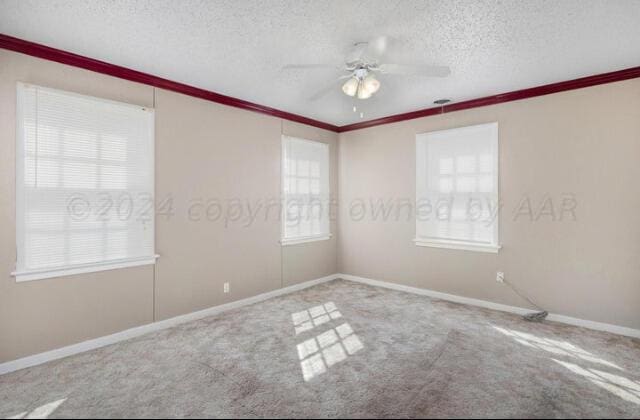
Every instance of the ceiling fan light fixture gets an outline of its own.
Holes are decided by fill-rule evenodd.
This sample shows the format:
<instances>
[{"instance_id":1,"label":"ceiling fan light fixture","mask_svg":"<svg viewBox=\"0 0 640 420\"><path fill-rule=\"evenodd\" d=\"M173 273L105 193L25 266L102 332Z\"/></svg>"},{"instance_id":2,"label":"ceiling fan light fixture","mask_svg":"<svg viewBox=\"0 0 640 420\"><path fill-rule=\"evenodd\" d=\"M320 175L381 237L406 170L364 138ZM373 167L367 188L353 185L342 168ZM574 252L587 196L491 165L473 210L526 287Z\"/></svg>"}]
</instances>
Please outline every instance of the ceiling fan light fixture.
<instances>
[{"instance_id":1,"label":"ceiling fan light fixture","mask_svg":"<svg viewBox=\"0 0 640 420\"><path fill-rule=\"evenodd\" d=\"M342 87L343 92L347 95L352 97L356 95L357 92L358 94L360 83L358 79L354 77L352 77L348 80L346 81Z\"/></svg>"},{"instance_id":2,"label":"ceiling fan light fixture","mask_svg":"<svg viewBox=\"0 0 640 420\"><path fill-rule=\"evenodd\" d=\"M372 96L373 92L372 92L365 87L363 83L361 83L357 91L357 95L358 99L362 99L361 100L370 98Z\"/></svg>"},{"instance_id":3,"label":"ceiling fan light fixture","mask_svg":"<svg viewBox=\"0 0 640 420\"><path fill-rule=\"evenodd\" d=\"M371 73L365 77L362 83L363 83L364 88L372 94L376 93L379 89L380 87L380 81L376 78L374 74Z\"/></svg>"}]
</instances>

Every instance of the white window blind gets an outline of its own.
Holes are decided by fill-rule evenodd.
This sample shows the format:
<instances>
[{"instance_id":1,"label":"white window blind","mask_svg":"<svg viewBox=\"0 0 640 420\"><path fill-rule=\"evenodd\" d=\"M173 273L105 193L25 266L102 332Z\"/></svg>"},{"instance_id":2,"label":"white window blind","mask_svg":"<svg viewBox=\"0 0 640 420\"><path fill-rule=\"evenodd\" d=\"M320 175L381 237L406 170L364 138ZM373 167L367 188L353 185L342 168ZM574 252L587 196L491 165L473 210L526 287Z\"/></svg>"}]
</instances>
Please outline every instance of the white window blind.
<instances>
[{"instance_id":1,"label":"white window blind","mask_svg":"<svg viewBox=\"0 0 640 420\"><path fill-rule=\"evenodd\" d=\"M498 128L497 123L479 125L421 134L416 137L417 168L416 193L417 200L416 245L495 252L499 250L498 231Z\"/></svg>"},{"instance_id":2,"label":"white window blind","mask_svg":"<svg viewBox=\"0 0 640 420\"><path fill-rule=\"evenodd\" d=\"M20 83L17 88L17 203L16 207L17 233L17 268L15 274L18 281L37 279L155 262L154 247L154 113L151 109Z\"/></svg>"},{"instance_id":3,"label":"white window blind","mask_svg":"<svg viewBox=\"0 0 640 420\"><path fill-rule=\"evenodd\" d=\"M286 245L314 240L328 239L330 235L329 212L329 144L283 136L282 141L282 164L283 208L282 243Z\"/></svg>"}]
</instances>

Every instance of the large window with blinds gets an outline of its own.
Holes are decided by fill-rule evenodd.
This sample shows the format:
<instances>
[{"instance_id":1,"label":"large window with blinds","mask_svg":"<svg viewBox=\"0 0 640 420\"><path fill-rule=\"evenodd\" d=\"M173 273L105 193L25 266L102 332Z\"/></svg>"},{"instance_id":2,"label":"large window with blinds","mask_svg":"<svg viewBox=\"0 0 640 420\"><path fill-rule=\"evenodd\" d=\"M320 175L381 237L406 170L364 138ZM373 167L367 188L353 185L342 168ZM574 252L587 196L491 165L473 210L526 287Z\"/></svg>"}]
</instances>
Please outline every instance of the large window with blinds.
<instances>
[{"instance_id":1,"label":"large window with blinds","mask_svg":"<svg viewBox=\"0 0 640 420\"><path fill-rule=\"evenodd\" d=\"M291 137L282 136L282 178L283 202L282 244L287 245L326 239L330 239L329 206L329 145L324 143Z\"/></svg>"},{"instance_id":2,"label":"large window with blinds","mask_svg":"<svg viewBox=\"0 0 640 420\"><path fill-rule=\"evenodd\" d=\"M152 109L21 83L17 87L16 193L17 255L16 280L22 281L154 263L154 113Z\"/></svg>"},{"instance_id":3,"label":"large window with blinds","mask_svg":"<svg viewBox=\"0 0 640 420\"><path fill-rule=\"evenodd\" d=\"M499 203L498 196L498 123L486 124L427 133L416 135L417 170L416 189L416 238L414 242L418 245L491 252L499 251L498 226Z\"/></svg>"}]
</instances>

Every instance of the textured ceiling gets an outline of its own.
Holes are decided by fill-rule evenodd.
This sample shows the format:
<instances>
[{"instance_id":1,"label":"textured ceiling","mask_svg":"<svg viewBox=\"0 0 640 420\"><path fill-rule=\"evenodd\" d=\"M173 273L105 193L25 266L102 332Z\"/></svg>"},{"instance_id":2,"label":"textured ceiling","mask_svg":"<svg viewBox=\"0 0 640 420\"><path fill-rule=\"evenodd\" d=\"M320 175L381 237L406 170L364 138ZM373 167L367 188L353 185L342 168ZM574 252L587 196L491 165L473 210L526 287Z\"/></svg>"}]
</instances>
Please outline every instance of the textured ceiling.
<instances>
[{"instance_id":1,"label":"textured ceiling","mask_svg":"<svg viewBox=\"0 0 640 420\"><path fill-rule=\"evenodd\" d=\"M282 0L181 1L169 0L122 1L118 0L49 1L29 0L0 0L0 33L47 45L337 125L364 121L351 109L355 103L364 113L364 120L430 107L435 99L444 97L459 101L640 65L640 0L590 0L492 0L476 1L342 0L320 1ZM374 97L364 102L343 96L338 83L333 92L312 103L308 97L342 74L340 68L353 43L366 40L377 35L388 35L398 40L388 59L393 62L450 65L453 74L444 80L415 77L381 76L382 87ZM336 70L281 70L288 63L328 63L336 65Z\"/></svg>"}]
</instances>

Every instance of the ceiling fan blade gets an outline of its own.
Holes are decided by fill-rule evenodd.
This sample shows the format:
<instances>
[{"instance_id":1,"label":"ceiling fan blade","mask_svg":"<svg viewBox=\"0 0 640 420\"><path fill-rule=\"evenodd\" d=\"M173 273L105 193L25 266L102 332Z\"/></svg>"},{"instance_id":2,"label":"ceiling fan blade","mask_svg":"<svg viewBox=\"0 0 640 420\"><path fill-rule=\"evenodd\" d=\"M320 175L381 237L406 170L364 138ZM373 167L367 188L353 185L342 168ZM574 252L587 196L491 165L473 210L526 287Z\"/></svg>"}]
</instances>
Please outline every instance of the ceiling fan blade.
<instances>
[{"instance_id":1,"label":"ceiling fan blade","mask_svg":"<svg viewBox=\"0 0 640 420\"><path fill-rule=\"evenodd\" d=\"M323 88L319 90L311 96L309 97L309 101L313 102L327 95L328 94L338 86L339 82L352 76L350 75L345 75L340 77Z\"/></svg>"},{"instance_id":2,"label":"ceiling fan blade","mask_svg":"<svg viewBox=\"0 0 640 420\"><path fill-rule=\"evenodd\" d=\"M368 41L366 50L365 51L365 56L368 58L373 60L378 59L384 55L387 51L394 38L387 36L378 36Z\"/></svg>"},{"instance_id":3,"label":"ceiling fan blade","mask_svg":"<svg viewBox=\"0 0 640 420\"><path fill-rule=\"evenodd\" d=\"M379 71L384 74L395 75L417 75L429 77L448 77L451 73L449 66L415 65L387 64L381 64L378 68Z\"/></svg>"},{"instance_id":4,"label":"ceiling fan blade","mask_svg":"<svg viewBox=\"0 0 640 420\"><path fill-rule=\"evenodd\" d=\"M347 67L352 67L358 65L363 61L371 63L379 62L380 58L385 54L389 47L389 46L394 39L388 36L377 36L366 41L359 42L355 43L352 49L349 53L346 59Z\"/></svg>"},{"instance_id":5,"label":"ceiling fan blade","mask_svg":"<svg viewBox=\"0 0 640 420\"><path fill-rule=\"evenodd\" d=\"M327 95L330 91L334 89L336 87L333 85L325 87L324 88L318 91L311 96L309 97L309 101L312 102L316 101L321 98Z\"/></svg>"},{"instance_id":6,"label":"ceiling fan blade","mask_svg":"<svg viewBox=\"0 0 640 420\"><path fill-rule=\"evenodd\" d=\"M289 64L282 67L282 70L301 69L334 69L339 68L339 67L335 65L325 64Z\"/></svg>"}]
</instances>

